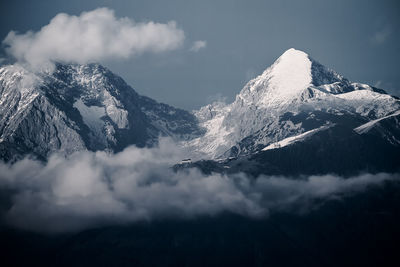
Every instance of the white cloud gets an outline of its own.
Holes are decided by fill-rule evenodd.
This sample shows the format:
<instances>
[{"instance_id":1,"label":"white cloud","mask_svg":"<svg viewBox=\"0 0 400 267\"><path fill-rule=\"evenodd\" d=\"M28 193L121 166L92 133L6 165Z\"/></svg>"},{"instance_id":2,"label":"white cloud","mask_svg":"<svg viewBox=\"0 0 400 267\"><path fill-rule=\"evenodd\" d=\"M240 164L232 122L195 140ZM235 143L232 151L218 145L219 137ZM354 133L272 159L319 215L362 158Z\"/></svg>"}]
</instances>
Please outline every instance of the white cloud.
<instances>
[{"instance_id":1,"label":"white cloud","mask_svg":"<svg viewBox=\"0 0 400 267\"><path fill-rule=\"evenodd\" d=\"M147 52L156 53L176 49L182 45L184 40L184 31L178 28L175 22L171 21L165 24L152 22L136 23L128 18L116 18L113 10L106 8L100 8L87 12L83 12L78 16L74 16L63 13L56 15L49 24L43 27L37 32L30 31L20 35L12 30L2 42L8 47L7 52L22 62L26 62L35 67L52 66L52 62L57 61L76 63L84 63L116 58L127 58Z\"/></svg>"},{"instance_id":2,"label":"white cloud","mask_svg":"<svg viewBox=\"0 0 400 267\"><path fill-rule=\"evenodd\" d=\"M203 40L197 40L199 41L195 41L190 49L190 51L194 52L198 52L201 49L205 48L207 46L207 42Z\"/></svg>"},{"instance_id":3,"label":"white cloud","mask_svg":"<svg viewBox=\"0 0 400 267\"><path fill-rule=\"evenodd\" d=\"M114 224L166 218L190 218L196 216L214 216L224 211L253 217L266 216L273 210L285 210L293 212L303 212L313 208L313 199L327 199L364 190L369 185L378 184L391 179L398 179L398 175L380 174L373 175L367 174L345 179L334 175L314 176L303 179L298 179L270 176L261 176L254 180L242 174L237 174L228 176L219 174L205 175L195 168L176 172L171 169L172 164L180 160L183 155L172 142L161 140L159 148L139 148L132 146L117 154L111 155L101 152L78 152L67 158L55 155L50 158L46 164L27 159L18 162L12 165L0 163L0 190L5 197L7 190L12 204L6 212L0 211L11 225L27 230L43 232L58 232L78 230L108 224Z\"/></svg>"}]
</instances>

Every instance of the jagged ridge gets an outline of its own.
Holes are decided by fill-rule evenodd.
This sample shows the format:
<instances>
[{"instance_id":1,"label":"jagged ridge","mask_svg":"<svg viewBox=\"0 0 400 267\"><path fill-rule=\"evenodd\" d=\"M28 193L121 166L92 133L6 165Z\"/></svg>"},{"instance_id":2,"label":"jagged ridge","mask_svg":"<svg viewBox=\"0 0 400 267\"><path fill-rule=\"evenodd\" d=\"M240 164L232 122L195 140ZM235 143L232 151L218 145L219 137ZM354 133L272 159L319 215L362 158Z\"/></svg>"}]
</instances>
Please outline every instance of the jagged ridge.
<instances>
[{"instance_id":1,"label":"jagged ridge","mask_svg":"<svg viewBox=\"0 0 400 267\"><path fill-rule=\"evenodd\" d=\"M268 145L286 138L320 127L329 122L316 116L315 111L339 116L348 114L361 124L372 119L377 119L387 115L399 109L400 105L398 99L389 95L384 91L365 84L351 82L334 71L327 68L299 50L289 49L259 76L248 82L236 97L235 101L228 105L221 103L216 103L205 106L195 113L202 125L207 131L204 137L195 139L185 143L184 145L197 149L199 157L208 158L228 157L257 151ZM289 117L303 114L303 120L296 122Z\"/></svg>"},{"instance_id":2,"label":"jagged ridge","mask_svg":"<svg viewBox=\"0 0 400 267\"><path fill-rule=\"evenodd\" d=\"M87 149L92 151L101 150L119 151L132 144L139 146L153 146L157 141L159 136L170 136L177 140L188 139L201 133L195 117L188 112L155 101L147 97L138 94L120 78L99 64L77 65L69 65L57 64L54 73L33 73L19 64L0 67L0 157L7 160L27 154L32 154L43 159L53 152L69 154L75 151Z\"/></svg>"}]
</instances>

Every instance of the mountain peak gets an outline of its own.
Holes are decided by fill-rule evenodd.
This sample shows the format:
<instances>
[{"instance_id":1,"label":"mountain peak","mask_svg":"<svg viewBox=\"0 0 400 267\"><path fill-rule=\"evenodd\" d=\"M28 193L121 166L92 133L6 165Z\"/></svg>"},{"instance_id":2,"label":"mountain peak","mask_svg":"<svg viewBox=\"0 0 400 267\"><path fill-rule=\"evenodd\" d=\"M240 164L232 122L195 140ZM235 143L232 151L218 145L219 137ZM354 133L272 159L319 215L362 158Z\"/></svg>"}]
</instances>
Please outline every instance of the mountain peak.
<instances>
[{"instance_id":1,"label":"mountain peak","mask_svg":"<svg viewBox=\"0 0 400 267\"><path fill-rule=\"evenodd\" d=\"M312 62L307 54L302 51L291 48L283 53L274 63L274 64L265 71L262 76L263 76L269 80L269 87L274 91L279 89L279 93L288 94L292 93L300 89L306 88L310 84L312 83L312 77L311 72L312 66Z\"/></svg>"},{"instance_id":2,"label":"mountain peak","mask_svg":"<svg viewBox=\"0 0 400 267\"><path fill-rule=\"evenodd\" d=\"M291 58L295 57L299 58L301 57L305 59L309 59L309 55L303 51L295 49L296 48L291 48L287 50L279 57L282 58Z\"/></svg>"},{"instance_id":3,"label":"mountain peak","mask_svg":"<svg viewBox=\"0 0 400 267\"><path fill-rule=\"evenodd\" d=\"M303 87L309 85L319 86L327 84L331 84L337 82L348 82L345 78L334 71L324 66L312 58L306 53L303 51L292 48L290 48L283 53L264 73L267 73L271 75L278 76L284 75L292 83L289 85L298 85L297 88Z\"/></svg>"},{"instance_id":4,"label":"mountain peak","mask_svg":"<svg viewBox=\"0 0 400 267\"><path fill-rule=\"evenodd\" d=\"M349 81L334 71L327 68L313 59L305 52L293 48L289 48L276 61L259 76L252 80L244 87L239 96L239 100L257 105L266 106L272 106L281 105L285 103L289 103L303 93L309 86L318 87L323 86L322 90L326 92L335 94L344 92L349 90Z\"/></svg>"},{"instance_id":5,"label":"mountain peak","mask_svg":"<svg viewBox=\"0 0 400 267\"><path fill-rule=\"evenodd\" d=\"M195 114L206 131L205 135L188 142L188 146L212 158L236 156L256 151L271 144L284 140L286 144L291 140L298 140L318 129L328 129L324 126L344 122L344 127L348 128L349 118L356 127L362 120L378 119L393 114L399 109L400 103L397 99L385 94L385 92L364 84L356 83L350 83L347 79L313 59L305 52L291 48L287 50L268 68L260 75L247 83L231 104L225 104L217 103L203 107Z\"/></svg>"},{"instance_id":6,"label":"mountain peak","mask_svg":"<svg viewBox=\"0 0 400 267\"><path fill-rule=\"evenodd\" d=\"M286 100L291 99L293 95L298 94L306 88L312 83L312 62L307 54L299 50L291 48L283 53L276 61L259 76L252 80L244 87L239 96L239 99L258 105L269 105L273 103L280 104Z\"/></svg>"}]
</instances>

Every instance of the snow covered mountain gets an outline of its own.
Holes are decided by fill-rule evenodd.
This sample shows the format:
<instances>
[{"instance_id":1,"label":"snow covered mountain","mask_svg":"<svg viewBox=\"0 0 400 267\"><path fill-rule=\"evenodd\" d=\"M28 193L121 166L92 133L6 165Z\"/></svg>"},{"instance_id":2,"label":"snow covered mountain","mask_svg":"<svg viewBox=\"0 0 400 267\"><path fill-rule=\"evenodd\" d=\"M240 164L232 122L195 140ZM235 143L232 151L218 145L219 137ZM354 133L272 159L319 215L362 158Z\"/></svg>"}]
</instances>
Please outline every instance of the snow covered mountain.
<instances>
[{"instance_id":1,"label":"snow covered mountain","mask_svg":"<svg viewBox=\"0 0 400 267\"><path fill-rule=\"evenodd\" d=\"M119 77L100 65L96 64L80 65L69 65L57 64L54 73L33 73L19 64L0 67L0 158L7 160L12 160L28 153L43 159L55 151L67 154L80 150L102 150L119 151L132 144L142 147L154 145L157 141L159 136L170 136L176 140L188 139L201 133L197 120L193 115L188 112L155 101L147 97L138 94Z\"/></svg>"},{"instance_id":2,"label":"snow covered mountain","mask_svg":"<svg viewBox=\"0 0 400 267\"><path fill-rule=\"evenodd\" d=\"M400 103L399 99L388 94L383 90L364 84L351 82L334 71L327 68L316 61L303 52L292 48L283 53L275 62L260 75L247 83L231 104L215 103L205 106L194 113L206 131L204 136L184 142L184 145L196 150L200 158L212 159L234 157L249 155L275 147L282 147L299 141L308 139L317 132L339 127L353 128L358 135L366 134L369 129L378 127L382 120L390 119L394 120L390 129L399 129L399 117ZM400 147L400 134L398 130L390 131L386 129L380 129L381 137L394 146Z\"/></svg>"},{"instance_id":3,"label":"snow covered mountain","mask_svg":"<svg viewBox=\"0 0 400 267\"><path fill-rule=\"evenodd\" d=\"M247 171L253 174L294 174L338 172L345 170L358 171L368 169L379 171L393 170L400 167L396 160L400 157L400 100L382 90L365 84L351 82L334 71L325 67L300 50L289 49L259 76L248 82L231 104L213 103L192 113L159 103L147 97L138 94L120 78L98 64L78 65L57 64L54 73L34 73L17 64L0 67L0 159L11 160L30 153L42 160L55 151L67 154L80 150L107 150L117 152L132 144L142 147L156 144L159 136L170 136L189 151L193 152L192 158L195 165L207 171L224 171L228 172Z\"/></svg>"}]
</instances>

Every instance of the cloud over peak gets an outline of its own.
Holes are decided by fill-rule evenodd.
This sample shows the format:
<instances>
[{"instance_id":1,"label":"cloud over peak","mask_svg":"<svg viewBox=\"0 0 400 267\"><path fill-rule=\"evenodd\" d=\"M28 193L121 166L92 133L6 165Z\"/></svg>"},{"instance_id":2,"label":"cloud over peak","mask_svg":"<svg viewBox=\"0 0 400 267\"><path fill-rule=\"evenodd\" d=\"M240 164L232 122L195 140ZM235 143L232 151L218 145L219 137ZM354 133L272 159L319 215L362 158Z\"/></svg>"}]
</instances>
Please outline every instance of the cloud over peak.
<instances>
[{"instance_id":1,"label":"cloud over peak","mask_svg":"<svg viewBox=\"0 0 400 267\"><path fill-rule=\"evenodd\" d=\"M46 25L37 32L28 31L22 35L12 30L3 41L7 48L7 52L19 61L28 63L32 66L42 68L56 61L76 63L85 63L113 58L124 59L147 52L156 53L177 49L182 45L185 37L183 30L179 29L173 20L165 24L156 22L137 23L127 17L121 18L116 18L113 10L106 8L99 8L88 12L84 12L77 16L62 13L58 14Z\"/></svg>"}]
</instances>

